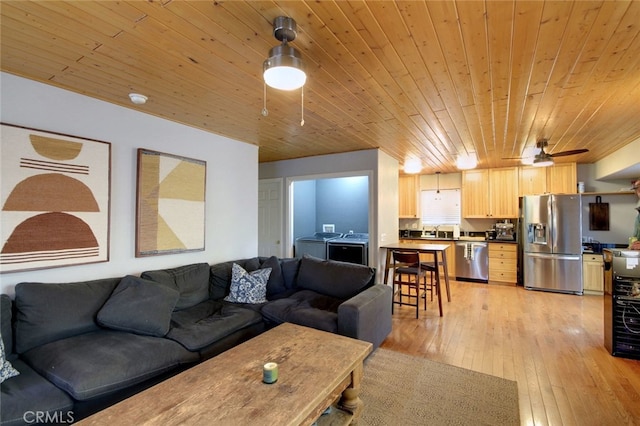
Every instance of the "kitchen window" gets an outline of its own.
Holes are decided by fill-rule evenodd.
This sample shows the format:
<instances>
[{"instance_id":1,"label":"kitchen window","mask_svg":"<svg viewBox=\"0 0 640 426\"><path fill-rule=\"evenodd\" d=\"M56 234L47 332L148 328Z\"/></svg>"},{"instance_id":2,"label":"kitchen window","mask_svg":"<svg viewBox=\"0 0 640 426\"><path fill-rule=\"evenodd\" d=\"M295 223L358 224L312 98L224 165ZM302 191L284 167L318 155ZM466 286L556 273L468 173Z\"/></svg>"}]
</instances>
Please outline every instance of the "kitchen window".
<instances>
[{"instance_id":1,"label":"kitchen window","mask_svg":"<svg viewBox=\"0 0 640 426\"><path fill-rule=\"evenodd\" d=\"M421 191L421 209L422 215L421 219L422 225L452 225L461 223L461 193L460 189L444 189L442 190L425 190Z\"/></svg>"}]
</instances>

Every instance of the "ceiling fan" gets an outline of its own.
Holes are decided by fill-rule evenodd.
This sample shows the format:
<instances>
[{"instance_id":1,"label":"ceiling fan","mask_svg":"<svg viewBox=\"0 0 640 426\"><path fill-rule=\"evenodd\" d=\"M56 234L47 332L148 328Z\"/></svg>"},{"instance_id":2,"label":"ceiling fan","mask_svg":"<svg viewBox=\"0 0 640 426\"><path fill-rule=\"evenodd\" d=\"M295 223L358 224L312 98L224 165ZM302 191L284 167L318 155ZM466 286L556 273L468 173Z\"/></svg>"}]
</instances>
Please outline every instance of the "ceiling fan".
<instances>
[{"instance_id":1,"label":"ceiling fan","mask_svg":"<svg viewBox=\"0 0 640 426\"><path fill-rule=\"evenodd\" d=\"M558 157L573 155L584 153L590 151L587 149L580 149L563 151L552 154L545 152L544 148L548 146L548 139L541 139L536 142L536 147L540 148L540 152L533 157L533 161L532 165L541 167L553 165L553 158ZM515 159L522 160L524 157L516 157L514 158L502 158L506 160L511 159Z\"/></svg>"}]
</instances>

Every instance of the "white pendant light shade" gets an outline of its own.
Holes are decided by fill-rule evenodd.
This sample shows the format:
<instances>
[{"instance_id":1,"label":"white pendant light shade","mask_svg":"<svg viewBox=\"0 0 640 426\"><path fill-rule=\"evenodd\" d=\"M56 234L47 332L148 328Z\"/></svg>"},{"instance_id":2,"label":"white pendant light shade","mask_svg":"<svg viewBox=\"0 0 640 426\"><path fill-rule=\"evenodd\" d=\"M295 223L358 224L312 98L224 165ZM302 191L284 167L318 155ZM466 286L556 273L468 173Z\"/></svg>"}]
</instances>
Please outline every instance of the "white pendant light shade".
<instances>
[{"instance_id":1,"label":"white pendant light shade","mask_svg":"<svg viewBox=\"0 0 640 426\"><path fill-rule=\"evenodd\" d=\"M303 69L303 63L299 52L293 47L283 44L270 49L269 58L263 62L263 77L266 84L273 88L281 90L294 90L303 86L306 82L307 76Z\"/></svg>"}]
</instances>

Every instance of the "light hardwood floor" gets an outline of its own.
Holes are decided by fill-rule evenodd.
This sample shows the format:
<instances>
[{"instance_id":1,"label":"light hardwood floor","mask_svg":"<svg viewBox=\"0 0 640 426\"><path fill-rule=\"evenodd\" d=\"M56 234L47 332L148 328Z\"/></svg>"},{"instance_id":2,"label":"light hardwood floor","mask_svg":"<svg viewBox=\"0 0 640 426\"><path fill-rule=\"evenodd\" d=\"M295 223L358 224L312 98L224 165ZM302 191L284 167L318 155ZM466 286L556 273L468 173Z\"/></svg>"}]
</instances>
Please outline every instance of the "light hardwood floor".
<instances>
[{"instance_id":1,"label":"light hardwood floor","mask_svg":"<svg viewBox=\"0 0 640 426\"><path fill-rule=\"evenodd\" d=\"M420 310L420 319L415 319L415 308L396 306L393 318L393 330L381 347L517 381L522 425L640 425L640 361L613 357L605 349L603 343L603 307L601 296L579 296L526 290L522 287L451 281L452 301L447 303L443 296L444 316L439 318L437 303L429 301L427 312Z\"/></svg>"}]
</instances>

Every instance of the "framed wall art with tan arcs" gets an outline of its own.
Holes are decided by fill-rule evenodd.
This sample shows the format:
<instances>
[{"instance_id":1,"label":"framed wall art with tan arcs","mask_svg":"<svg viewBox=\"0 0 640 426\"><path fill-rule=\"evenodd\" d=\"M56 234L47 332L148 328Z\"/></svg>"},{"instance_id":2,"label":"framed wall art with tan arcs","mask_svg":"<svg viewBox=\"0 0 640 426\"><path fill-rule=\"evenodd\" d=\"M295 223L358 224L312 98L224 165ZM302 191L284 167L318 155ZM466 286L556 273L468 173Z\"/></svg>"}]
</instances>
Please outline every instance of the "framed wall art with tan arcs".
<instances>
[{"instance_id":1,"label":"framed wall art with tan arcs","mask_svg":"<svg viewBox=\"0 0 640 426\"><path fill-rule=\"evenodd\" d=\"M109 261L111 143L10 125L2 124L0 142L0 204L1 225L0 273Z\"/></svg>"}]
</instances>

